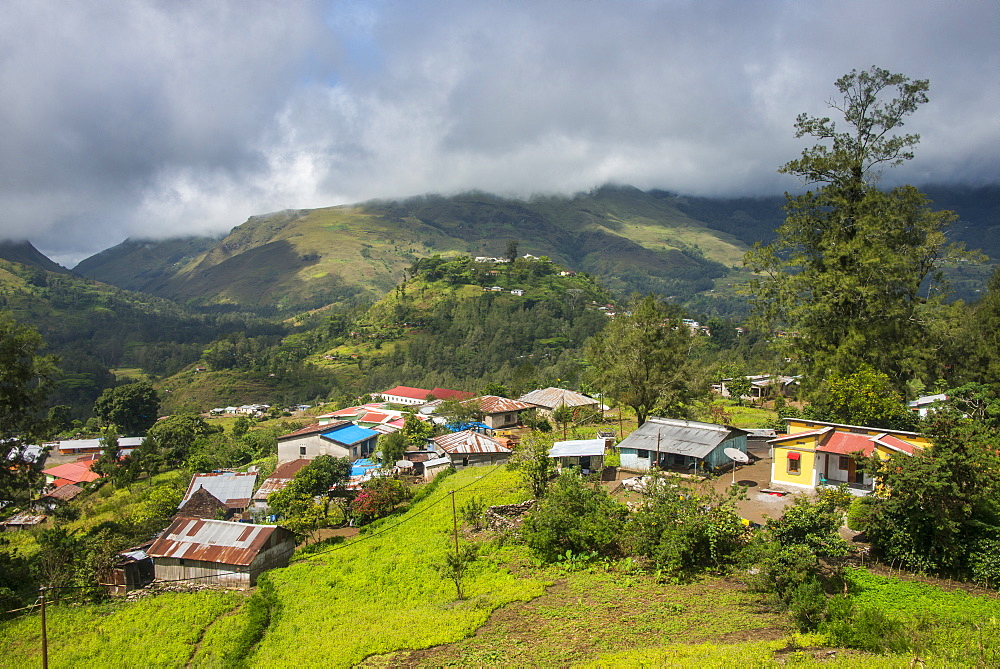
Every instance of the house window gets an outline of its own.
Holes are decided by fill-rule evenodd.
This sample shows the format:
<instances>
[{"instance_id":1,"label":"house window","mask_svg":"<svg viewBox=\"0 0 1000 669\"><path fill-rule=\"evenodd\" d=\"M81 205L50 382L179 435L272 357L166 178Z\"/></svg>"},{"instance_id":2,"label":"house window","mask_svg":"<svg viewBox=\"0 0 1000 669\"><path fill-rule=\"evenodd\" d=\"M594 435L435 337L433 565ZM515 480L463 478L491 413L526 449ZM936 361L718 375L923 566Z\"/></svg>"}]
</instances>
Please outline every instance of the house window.
<instances>
[{"instance_id":1,"label":"house window","mask_svg":"<svg viewBox=\"0 0 1000 669\"><path fill-rule=\"evenodd\" d=\"M800 463L800 453L794 452L788 454L787 459L787 472L790 474L798 474L801 472Z\"/></svg>"},{"instance_id":2,"label":"house window","mask_svg":"<svg viewBox=\"0 0 1000 669\"><path fill-rule=\"evenodd\" d=\"M469 462L469 457L463 457L462 460L462 466L468 466Z\"/></svg>"},{"instance_id":3,"label":"house window","mask_svg":"<svg viewBox=\"0 0 1000 669\"><path fill-rule=\"evenodd\" d=\"M185 562L184 563L184 559L178 559L178 565L180 566L184 566Z\"/></svg>"},{"instance_id":4,"label":"house window","mask_svg":"<svg viewBox=\"0 0 1000 669\"><path fill-rule=\"evenodd\" d=\"M839 469L844 471L849 470L849 464L850 458L846 456L839 456Z\"/></svg>"},{"instance_id":5,"label":"house window","mask_svg":"<svg viewBox=\"0 0 1000 669\"><path fill-rule=\"evenodd\" d=\"M305 446L300 446L299 448L299 452L300 456L306 456L307 452L307 447Z\"/></svg>"},{"instance_id":6,"label":"house window","mask_svg":"<svg viewBox=\"0 0 1000 669\"><path fill-rule=\"evenodd\" d=\"M648 459L649 457L649 451L647 450L638 449L637 452L637 457L641 459Z\"/></svg>"}]
</instances>

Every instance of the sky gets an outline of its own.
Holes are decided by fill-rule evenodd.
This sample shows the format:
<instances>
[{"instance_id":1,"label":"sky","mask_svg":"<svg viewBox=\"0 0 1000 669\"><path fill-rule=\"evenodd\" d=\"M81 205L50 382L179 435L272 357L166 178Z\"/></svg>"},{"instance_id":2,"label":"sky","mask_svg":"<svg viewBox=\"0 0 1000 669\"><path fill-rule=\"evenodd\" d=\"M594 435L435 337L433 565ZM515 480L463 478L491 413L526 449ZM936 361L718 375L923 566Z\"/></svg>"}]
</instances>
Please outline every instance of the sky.
<instances>
[{"instance_id":1,"label":"sky","mask_svg":"<svg viewBox=\"0 0 1000 669\"><path fill-rule=\"evenodd\" d=\"M775 195L798 185L775 170L811 143L793 136L796 114L828 115L838 76L874 65L930 82L930 101L908 119L905 131L922 134L916 158L886 178L921 184L996 184L1000 180L1000 4L993 0L944 3L937 0L457 0L275 1L7 0L0 31L0 237L27 240L66 267L123 239L223 234L254 214L431 193L449 194L474 189L514 196L581 192L609 182L697 195Z\"/></svg>"}]
</instances>

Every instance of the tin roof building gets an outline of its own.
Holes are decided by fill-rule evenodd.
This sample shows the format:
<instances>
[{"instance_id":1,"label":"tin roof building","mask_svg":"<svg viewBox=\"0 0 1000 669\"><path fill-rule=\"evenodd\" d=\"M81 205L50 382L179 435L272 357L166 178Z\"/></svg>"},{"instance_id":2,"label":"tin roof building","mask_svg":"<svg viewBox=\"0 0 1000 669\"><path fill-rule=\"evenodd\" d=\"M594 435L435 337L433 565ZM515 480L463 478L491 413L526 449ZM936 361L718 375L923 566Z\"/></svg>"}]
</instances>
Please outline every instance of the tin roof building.
<instances>
[{"instance_id":1,"label":"tin roof building","mask_svg":"<svg viewBox=\"0 0 1000 669\"><path fill-rule=\"evenodd\" d=\"M156 579L163 581L189 580L198 583L240 588L255 586L259 574L269 569L287 566L295 547L295 538L293 533L282 527L203 519L178 518L157 538L146 552L153 559Z\"/></svg>"}]
</instances>

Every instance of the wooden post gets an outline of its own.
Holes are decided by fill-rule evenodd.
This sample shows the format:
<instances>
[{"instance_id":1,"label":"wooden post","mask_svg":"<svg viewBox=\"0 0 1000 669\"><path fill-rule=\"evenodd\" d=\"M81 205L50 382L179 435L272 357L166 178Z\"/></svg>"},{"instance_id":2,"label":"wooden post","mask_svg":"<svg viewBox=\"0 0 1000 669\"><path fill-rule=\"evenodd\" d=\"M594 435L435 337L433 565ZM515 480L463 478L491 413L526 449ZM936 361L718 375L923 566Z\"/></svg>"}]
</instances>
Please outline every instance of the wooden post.
<instances>
[{"instance_id":1,"label":"wooden post","mask_svg":"<svg viewBox=\"0 0 1000 669\"><path fill-rule=\"evenodd\" d=\"M463 599L461 587L462 569L461 557L459 547L457 524L457 515L455 497L455 490L450 491L453 513L453 531L455 548L456 568L456 588L459 601Z\"/></svg>"},{"instance_id":2,"label":"wooden post","mask_svg":"<svg viewBox=\"0 0 1000 669\"><path fill-rule=\"evenodd\" d=\"M46 617L46 609L45 586L39 587L41 611L41 632L42 654L42 669L48 669L47 644Z\"/></svg>"}]
</instances>

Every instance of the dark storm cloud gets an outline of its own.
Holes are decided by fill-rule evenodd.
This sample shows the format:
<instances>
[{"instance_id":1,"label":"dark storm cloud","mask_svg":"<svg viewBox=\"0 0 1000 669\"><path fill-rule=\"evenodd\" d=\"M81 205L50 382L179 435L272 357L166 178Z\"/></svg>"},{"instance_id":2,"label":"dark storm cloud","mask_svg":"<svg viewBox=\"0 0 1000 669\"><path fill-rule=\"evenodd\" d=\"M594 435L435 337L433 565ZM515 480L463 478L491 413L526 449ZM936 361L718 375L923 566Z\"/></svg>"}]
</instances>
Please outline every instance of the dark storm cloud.
<instances>
[{"instance_id":1,"label":"dark storm cloud","mask_svg":"<svg viewBox=\"0 0 1000 669\"><path fill-rule=\"evenodd\" d=\"M795 185L774 171L806 145L793 137L792 124L798 111L824 115L834 79L849 70L876 65L932 81L931 100L906 127L924 136L917 157L899 176L918 181L995 182L1000 174L998 11L994 1L947 5L935 2L608 2L45 3L8 3L0 30L0 149L0 193L5 235L27 237L66 263L125 238L223 232L252 214L288 207L314 207L369 198L477 188L505 193L572 192L610 181L703 194L772 193Z\"/></svg>"}]
</instances>

